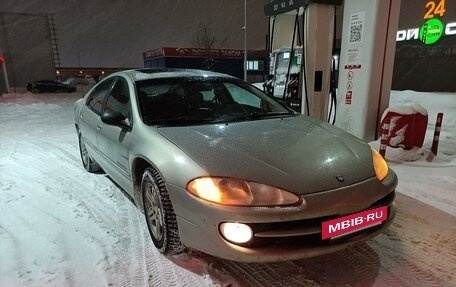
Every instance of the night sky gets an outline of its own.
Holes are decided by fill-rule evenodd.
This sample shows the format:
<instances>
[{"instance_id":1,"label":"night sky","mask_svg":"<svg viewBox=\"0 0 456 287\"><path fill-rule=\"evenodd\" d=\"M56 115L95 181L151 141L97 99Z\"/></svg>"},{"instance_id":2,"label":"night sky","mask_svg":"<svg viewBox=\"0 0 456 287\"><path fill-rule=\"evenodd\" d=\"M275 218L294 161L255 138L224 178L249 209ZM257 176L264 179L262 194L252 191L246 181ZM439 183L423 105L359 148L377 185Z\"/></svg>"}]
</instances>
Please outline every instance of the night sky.
<instances>
[{"instance_id":1,"label":"night sky","mask_svg":"<svg viewBox=\"0 0 456 287\"><path fill-rule=\"evenodd\" d=\"M161 1L131 0L127 1L117 0L87 0L69 1L47 0L2 0L0 11L4 12L27 13L51 13L55 14L58 41L60 50L62 66L137 67L143 67L142 52L156 48L165 47L193 47L192 43L195 38L195 31L200 27L206 25L212 34L216 35L219 40L227 39L222 48L232 48L243 49L244 41L244 36L242 28L244 24L244 0L191 0ZM267 30L267 18L264 14L263 6L270 1L264 0L248 0L247 6L248 20L247 25L248 29L247 40L248 49L264 49Z\"/></svg>"}]
</instances>

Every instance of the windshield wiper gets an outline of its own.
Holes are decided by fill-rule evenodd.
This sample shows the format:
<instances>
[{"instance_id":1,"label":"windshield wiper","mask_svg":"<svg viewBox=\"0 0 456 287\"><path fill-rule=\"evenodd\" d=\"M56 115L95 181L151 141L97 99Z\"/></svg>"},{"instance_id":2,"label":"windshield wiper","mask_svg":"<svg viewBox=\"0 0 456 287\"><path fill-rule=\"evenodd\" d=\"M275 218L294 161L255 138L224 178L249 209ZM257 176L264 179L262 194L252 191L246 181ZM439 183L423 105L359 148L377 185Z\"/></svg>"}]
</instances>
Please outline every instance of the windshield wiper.
<instances>
[{"instance_id":1,"label":"windshield wiper","mask_svg":"<svg viewBox=\"0 0 456 287\"><path fill-rule=\"evenodd\" d=\"M291 112L251 112L249 115L250 118L255 119L260 119L274 117L291 116L295 114Z\"/></svg>"},{"instance_id":2,"label":"windshield wiper","mask_svg":"<svg viewBox=\"0 0 456 287\"><path fill-rule=\"evenodd\" d=\"M178 117L174 118L152 119L145 119L144 122L148 125L164 125L162 126L169 125L188 125L203 124L207 124L214 123L214 119L210 118L201 118L181 117Z\"/></svg>"},{"instance_id":3,"label":"windshield wiper","mask_svg":"<svg viewBox=\"0 0 456 287\"><path fill-rule=\"evenodd\" d=\"M249 113L234 115L221 115L218 119L219 122L231 122L246 121L259 120L269 118L276 118L287 117L296 115L295 113L289 112L272 112L268 113L260 112L253 112Z\"/></svg>"}]
</instances>

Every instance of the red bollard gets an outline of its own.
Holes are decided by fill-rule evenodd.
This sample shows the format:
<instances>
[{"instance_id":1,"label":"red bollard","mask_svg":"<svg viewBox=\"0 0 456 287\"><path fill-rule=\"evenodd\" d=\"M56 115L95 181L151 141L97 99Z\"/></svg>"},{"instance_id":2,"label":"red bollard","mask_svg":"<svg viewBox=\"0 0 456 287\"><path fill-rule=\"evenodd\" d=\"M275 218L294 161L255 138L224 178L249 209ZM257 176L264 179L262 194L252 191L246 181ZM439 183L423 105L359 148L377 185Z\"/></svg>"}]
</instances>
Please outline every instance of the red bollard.
<instances>
[{"instance_id":1,"label":"red bollard","mask_svg":"<svg viewBox=\"0 0 456 287\"><path fill-rule=\"evenodd\" d=\"M437 155L439 140L440 133L443 117L443 113L438 113L437 117L436 122L433 140L431 151L434 155Z\"/></svg>"},{"instance_id":2,"label":"red bollard","mask_svg":"<svg viewBox=\"0 0 456 287\"><path fill-rule=\"evenodd\" d=\"M381 139L379 152L382 157L385 158L386 150L388 143L389 132L390 126L390 122L391 118L387 118L385 122L383 124L381 128Z\"/></svg>"}]
</instances>

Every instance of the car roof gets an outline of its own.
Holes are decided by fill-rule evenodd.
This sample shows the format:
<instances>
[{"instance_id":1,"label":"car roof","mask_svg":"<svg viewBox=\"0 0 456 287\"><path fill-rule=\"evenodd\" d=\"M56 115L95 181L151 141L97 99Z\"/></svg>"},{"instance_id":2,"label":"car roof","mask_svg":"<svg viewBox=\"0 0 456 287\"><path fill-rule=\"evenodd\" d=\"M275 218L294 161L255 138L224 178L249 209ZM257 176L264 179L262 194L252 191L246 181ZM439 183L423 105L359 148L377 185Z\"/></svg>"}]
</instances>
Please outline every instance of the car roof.
<instances>
[{"instance_id":1,"label":"car roof","mask_svg":"<svg viewBox=\"0 0 456 287\"><path fill-rule=\"evenodd\" d=\"M147 80L156 78L193 77L212 77L235 78L231 76L226 74L209 71L193 69L136 69L132 70L127 70L118 72L111 75L127 74L132 77L136 81Z\"/></svg>"}]
</instances>

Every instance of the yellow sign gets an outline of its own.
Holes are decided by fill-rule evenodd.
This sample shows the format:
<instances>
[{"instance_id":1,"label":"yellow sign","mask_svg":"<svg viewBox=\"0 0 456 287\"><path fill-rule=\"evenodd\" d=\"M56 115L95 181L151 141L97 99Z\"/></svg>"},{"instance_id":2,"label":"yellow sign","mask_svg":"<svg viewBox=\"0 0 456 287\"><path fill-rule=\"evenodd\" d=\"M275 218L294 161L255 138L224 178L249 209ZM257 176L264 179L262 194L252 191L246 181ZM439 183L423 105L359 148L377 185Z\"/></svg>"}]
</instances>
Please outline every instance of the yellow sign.
<instances>
[{"instance_id":1,"label":"yellow sign","mask_svg":"<svg viewBox=\"0 0 456 287\"><path fill-rule=\"evenodd\" d=\"M430 19L434 17L435 15L439 15L441 17L443 16L446 10L445 9L445 0L439 0L441 1L437 4L436 5L436 1L430 1L426 3L425 7L427 10L427 11L424 16L424 19Z\"/></svg>"}]
</instances>

